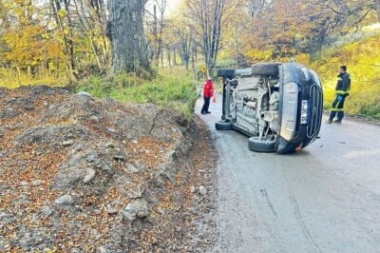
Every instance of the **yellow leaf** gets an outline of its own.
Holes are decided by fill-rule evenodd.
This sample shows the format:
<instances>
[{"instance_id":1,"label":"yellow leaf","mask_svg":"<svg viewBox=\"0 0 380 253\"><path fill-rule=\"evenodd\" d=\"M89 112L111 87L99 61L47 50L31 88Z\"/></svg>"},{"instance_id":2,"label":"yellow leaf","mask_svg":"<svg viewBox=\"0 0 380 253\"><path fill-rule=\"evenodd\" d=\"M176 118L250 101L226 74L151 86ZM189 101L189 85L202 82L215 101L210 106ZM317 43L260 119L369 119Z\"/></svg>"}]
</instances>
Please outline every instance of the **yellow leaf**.
<instances>
[{"instance_id":1,"label":"yellow leaf","mask_svg":"<svg viewBox=\"0 0 380 253\"><path fill-rule=\"evenodd\" d=\"M62 9L58 11L58 14L60 18L63 18L67 16L67 12L64 10Z\"/></svg>"}]
</instances>

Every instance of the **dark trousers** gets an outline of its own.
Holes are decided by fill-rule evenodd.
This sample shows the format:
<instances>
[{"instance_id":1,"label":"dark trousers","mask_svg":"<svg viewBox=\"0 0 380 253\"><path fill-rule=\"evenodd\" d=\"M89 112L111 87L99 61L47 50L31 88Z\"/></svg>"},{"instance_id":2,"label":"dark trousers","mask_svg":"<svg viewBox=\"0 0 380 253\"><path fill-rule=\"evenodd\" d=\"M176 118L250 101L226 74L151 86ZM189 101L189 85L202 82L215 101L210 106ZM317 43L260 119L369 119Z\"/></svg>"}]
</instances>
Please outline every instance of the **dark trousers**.
<instances>
[{"instance_id":1,"label":"dark trousers","mask_svg":"<svg viewBox=\"0 0 380 253\"><path fill-rule=\"evenodd\" d=\"M204 97L204 103L202 108L201 113L205 113L209 111L210 102L211 98L207 97Z\"/></svg>"},{"instance_id":2,"label":"dark trousers","mask_svg":"<svg viewBox=\"0 0 380 253\"><path fill-rule=\"evenodd\" d=\"M337 120L341 121L343 119L344 115L344 110L345 96L341 96L342 98L340 102L337 95L336 97L332 104L332 109L330 114L330 118L328 119L333 120L337 115Z\"/></svg>"}]
</instances>

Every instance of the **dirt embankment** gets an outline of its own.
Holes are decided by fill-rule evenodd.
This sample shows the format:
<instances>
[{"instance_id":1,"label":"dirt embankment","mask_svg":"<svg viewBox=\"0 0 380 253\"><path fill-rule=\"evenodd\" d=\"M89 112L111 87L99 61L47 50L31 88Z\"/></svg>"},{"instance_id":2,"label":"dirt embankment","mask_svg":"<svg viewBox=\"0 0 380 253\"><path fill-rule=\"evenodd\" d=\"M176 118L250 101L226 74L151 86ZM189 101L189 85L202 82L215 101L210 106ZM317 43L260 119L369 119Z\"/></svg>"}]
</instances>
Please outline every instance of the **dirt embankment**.
<instances>
[{"instance_id":1,"label":"dirt embankment","mask_svg":"<svg viewBox=\"0 0 380 253\"><path fill-rule=\"evenodd\" d=\"M202 252L210 243L210 238L205 232L203 215L208 213L212 207L210 200L213 172L213 157L204 125L198 121L188 124L181 115L150 105L127 105L110 100L96 100L85 94L72 95L68 91L40 86L9 91L4 89L0 90L0 252Z\"/></svg>"}]
</instances>

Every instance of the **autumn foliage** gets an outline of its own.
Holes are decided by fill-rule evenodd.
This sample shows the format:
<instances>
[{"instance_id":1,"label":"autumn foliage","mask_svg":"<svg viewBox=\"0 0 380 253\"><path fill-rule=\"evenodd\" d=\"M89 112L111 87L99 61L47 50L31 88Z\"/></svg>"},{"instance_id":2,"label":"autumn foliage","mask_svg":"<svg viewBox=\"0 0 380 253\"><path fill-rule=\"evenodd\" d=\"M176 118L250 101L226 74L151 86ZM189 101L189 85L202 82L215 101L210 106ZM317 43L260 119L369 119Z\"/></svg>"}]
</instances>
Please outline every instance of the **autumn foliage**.
<instances>
[{"instance_id":1,"label":"autumn foliage","mask_svg":"<svg viewBox=\"0 0 380 253\"><path fill-rule=\"evenodd\" d=\"M337 66L347 64L353 80L352 102L347 104L348 111L352 113L367 113L369 107L379 102L375 92L378 79L378 30L369 31L365 29L378 22L380 15L379 0L347 1L333 0L329 1L313 0L308 1L296 0L209 0L183 0L179 1L161 0L149 0L145 6L144 25L146 40L145 50L150 64L156 69L183 67L192 73L193 79L203 79L217 67L247 67L256 62L269 61L288 61L293 58L317 70L325 86L327 104L331 102ZM38 84L65 85L95 74L98 76L109 72L111 61L111 44L108 37L107 15L105 0L50 1L24 0L13 1L3 0L0 5L0 85L13 88L22 85ZM168 9L169 4L178 2L175 9Z\"/></svg>"},{"instance_id":2,"label":"autumn foliage","mask_svg":"<svg viewBox=\"0 0 380 253\"><path fill-rule=\"evenodd\" d=\"M108 44L103 27L103 19L104 7L95 3L103 1L80 1L75 1L71 4L67 1L42 1L22 0L14 1L7 0L0 2L0 62L1 86L16 87L21 85L37 83L52 84L64 84L85 75L100 71L106 63L108 55L107 49Z\"/></svg>"}]
</instances>

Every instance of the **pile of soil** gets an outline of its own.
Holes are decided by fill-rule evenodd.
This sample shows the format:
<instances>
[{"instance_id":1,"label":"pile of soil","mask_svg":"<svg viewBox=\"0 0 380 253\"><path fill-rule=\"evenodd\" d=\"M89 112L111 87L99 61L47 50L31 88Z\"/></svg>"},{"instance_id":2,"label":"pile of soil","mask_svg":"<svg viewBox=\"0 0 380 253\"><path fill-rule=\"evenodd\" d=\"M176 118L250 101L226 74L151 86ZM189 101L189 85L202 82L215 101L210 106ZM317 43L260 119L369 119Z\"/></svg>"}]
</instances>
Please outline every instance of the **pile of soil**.
<instances>
[{"instance_id":1,"label":"pile of soil","mask_svg":"<svg viewBox=\"0 0 380 253\"><path fill-rule=\"evenodd\" d=\"M204 227L205 218L212 207L213 164L214 158L212 148L207 139L206 127L197 119L190 125L182 115L153 105L123 104L110 99L97 100L84 92L73 96L68 90L38 86L12 90L0 89L0 252L171 252L204 252L211 243L211 238Z\"/></svg>"}]
</instances>

